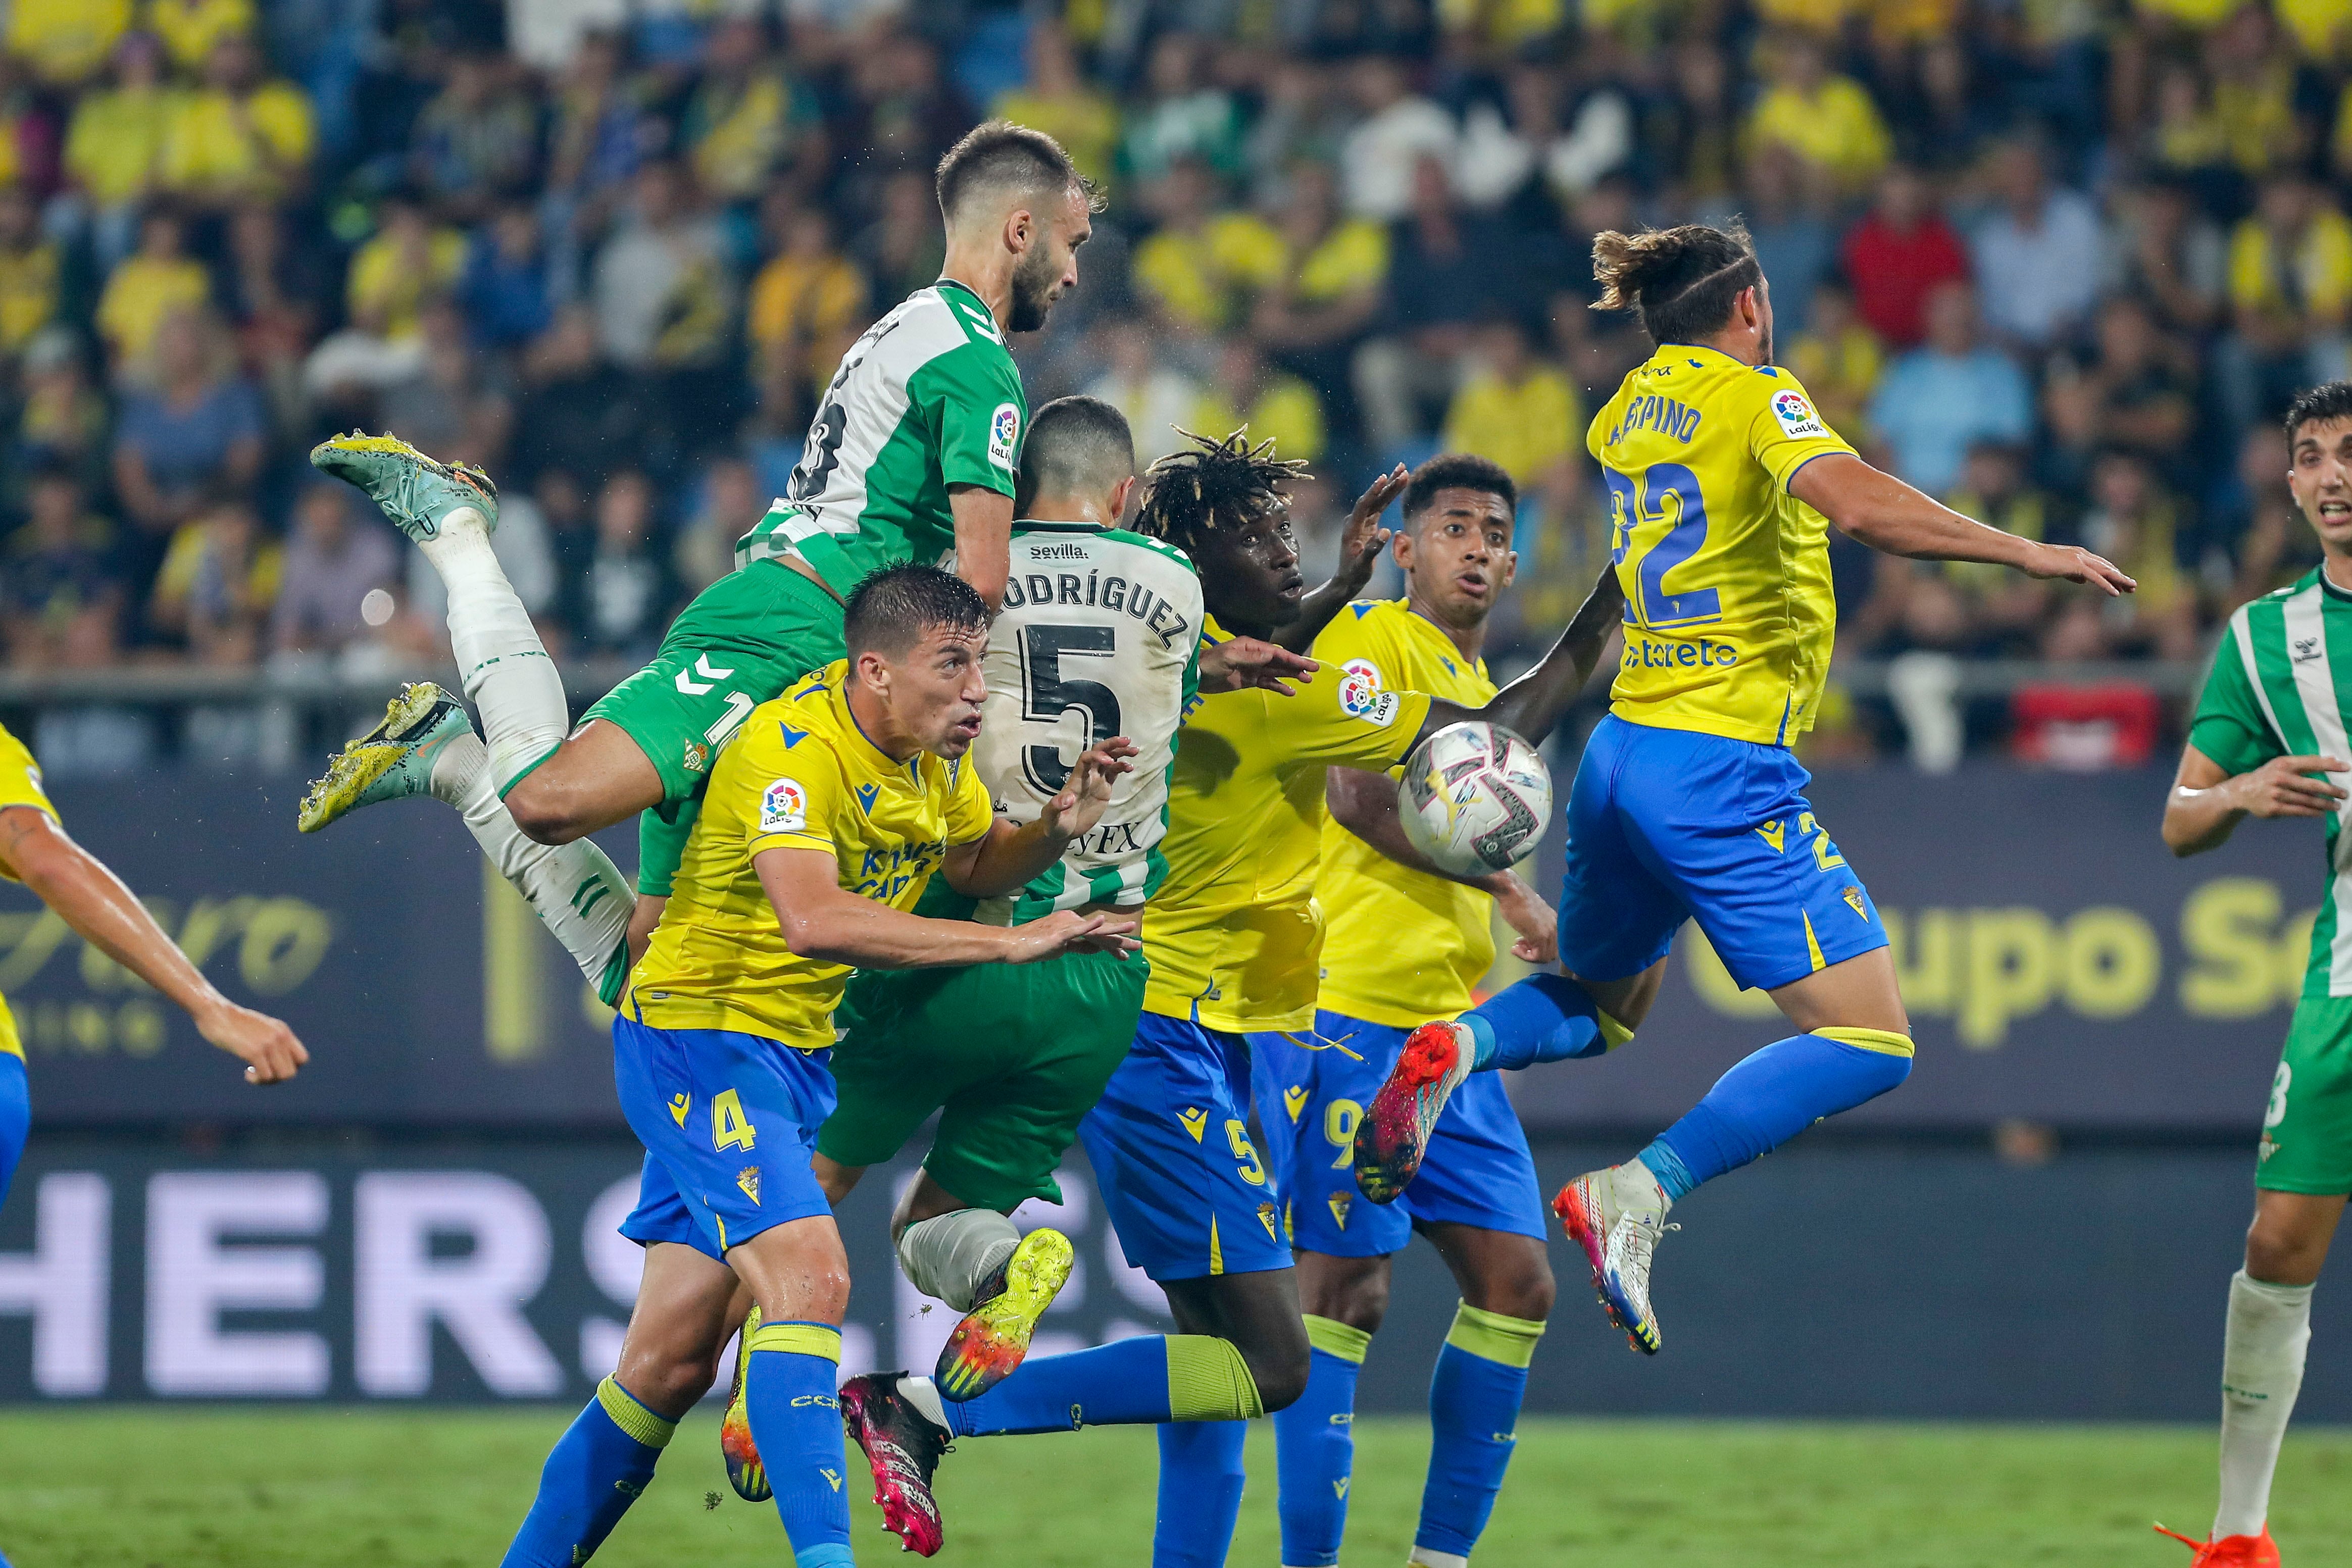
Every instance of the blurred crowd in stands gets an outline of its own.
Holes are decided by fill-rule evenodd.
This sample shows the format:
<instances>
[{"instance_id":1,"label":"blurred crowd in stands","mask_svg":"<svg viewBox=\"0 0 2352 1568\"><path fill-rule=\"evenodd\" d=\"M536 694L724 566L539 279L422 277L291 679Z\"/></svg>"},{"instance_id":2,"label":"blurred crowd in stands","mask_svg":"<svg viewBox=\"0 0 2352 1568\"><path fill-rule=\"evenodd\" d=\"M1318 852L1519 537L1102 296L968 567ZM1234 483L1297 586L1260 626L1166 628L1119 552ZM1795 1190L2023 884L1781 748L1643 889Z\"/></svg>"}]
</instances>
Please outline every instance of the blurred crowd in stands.
<instances>
[{"instance_id":1,"label":"blurred crowd in stands","mask_svg":"<svg viewBox=\"0 0 2352 1568\"><path fill-rule=\"evenodd\" d=\"M1773 287L1780 356L1864 454L1972 515L2020 532L2087 543L2139 578L2127 601L2052 593L1984 569L1910 566L1838 549L1843 655L2196 660L2230 608L2309 569L2315 542L2286 504L2278 414L2298 386L2352 372L2352 3L2318 0L1061 0L1060 7L937 0L0 0L0 629L16 669L152 663L390 670L436 657L442 633L433 576L356 495L316 480L302 455L336 429L390 430L498 478L508 570L561 658L640 659L786 481L816 396L845 345L940 264L929 171L946 145L988 114L1051 131L1110 196L1074 295L1019 351L1033 402L1086 389L1128 411L1148 461L1193 432L1249 426L1316 467L1295 508L1312 559L1328 562L1349 498L1367 474L1451 446L1491 455L1525 487L1509 640L1524 647L1572 611L1607 552L1604 499L1583 446L1587 416L1648 349L1629 320L1591 311L1590 236L1599 229L1745 216Z\"/></svg>"}]
</instances>

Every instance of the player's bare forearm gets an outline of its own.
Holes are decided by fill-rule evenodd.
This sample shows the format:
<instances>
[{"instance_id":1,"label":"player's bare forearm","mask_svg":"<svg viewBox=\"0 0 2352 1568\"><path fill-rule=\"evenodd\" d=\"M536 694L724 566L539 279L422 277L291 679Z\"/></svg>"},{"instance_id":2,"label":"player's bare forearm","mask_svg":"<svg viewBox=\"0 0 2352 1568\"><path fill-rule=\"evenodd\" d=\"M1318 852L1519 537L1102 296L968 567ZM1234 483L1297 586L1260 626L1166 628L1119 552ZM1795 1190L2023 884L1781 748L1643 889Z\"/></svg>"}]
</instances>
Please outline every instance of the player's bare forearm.
<instances>
[{"instance_id":1,"label":"player's bare forearm","mask_svg":"<svg viewBox=\"0 0 2352 1568\"><path fill-rule=\"evenodd\" d=\"M2275 758L2247 772L2233 776L2192 746L2186 747L2162 819L2161 834L2168 849L2180 859L2210 851L2226 842L2240 821L2247 816L2324 818L2333 814L2347 792L2326 775L2352 770L2352 763L2316 755Z\"/></svg>"},{"instance_id":2,"label":"player's bare forearm","mask_svg":"<svg viewBox=\"0 0 2352 1568\"><path fill-rule=\"evenodd\" d=\"M34 807L14 807L0 812L0 860L74 932L188 1013L206 1040L248 1062L247 1080L262 1084L289 1078L309 1055L284 1023L231 1002L218 991L161 927L136 896L110 868L72 841L52 819Z\"/></svg>"},{"instance_id":3,"label":"player's bare forearm","mask_svg":"<svg viewBox=\"0 0 2352 1568\"><path fill-rule=\"evenodd\" d=\"M1049 829L1044 817L1016 828L1008 822L995 822L990 834L969 848L970 853L961 856L951 850L940 873L958 894L982 899L1010 895L1037 877L1059 858L1072 841L1070 836Z\"/></svg>"},{"instance_id":4,"label":"player's bare forearm","mask_svg":"<svg viewBox=\"0 0 2352 1568\"><path fill-rule=\"evenodd\" d=\"M0 852L22 882L76 932L177 1005L193 1013L220 996L157 924L130 889L106 866L70 840L55 822L33 808L14 808L0 816Z\"/></svg>"},{"instance_id":5,"label":"player's bare forearm","mask_svg":"<svg viewBox=\"0 0 2352 1568\"><path fill-rule=\"evenodd\" d=\"M819 851L775 849L761 852L753 862L791 951L802 957L866 968L891 969L965 965L1000 960L1008 955L1011 933L1003 928L959 920L938 920L916 915L839 887L835 858Z\"/></svg>"},{"instance_id":6,"label":"player's bare forearm","mask_svg":"<svg viewBox=\"0 0 2352 1568\"><path fill-rule=\"evenodd\" d=\"M1010 570L1009 544L1013 507L1012 497L979 486L950 486L948 489L956 538L956 573L980 594L992 612L1001 607Z\"/></svg>"},{"instance_id":7,"label":"player's bare forearm","mask_svg":"<svg viewBox=\"0 0 2352 1568\"><path fill-rule=\"evenodd\" d=\"M1396 784L1387 775L1335 766L1327 771L1327 802L1335 821L1388 859L1416 871L1493 894L1511 873L1459 874L1435 865L1413 845L1402 826Z\"/></svg>"},{"instance_id":8,"label":"player's bare forearm","mask_svg":"<svg viewBox=\"0 0 2352 1568\"><path fill-rule=\"evenodd\" d=\"M1271 630L1269 640L1285 650L1300 654L1308 653L1319 633L1342 609L1359 594L1369 580L1369 569L1357 578L1344 569L1301 599L1298 617Z\"/></svg>"},{"instance_id":9,"label":"player's bare forearm","mask_svg":"<svg viewBox=\"0 0 2352 1568\"><path fill-rule=\"evenodd\" d=\"M2085 550L2032 540L1980 524L1946 507L1913 486L1848 454L1830 454L1807 462L1790 478L1789 493L1819 511L1844 534L1873 549L1906 559L1957 560L2006 566L2035 577L2083 582L2110 595L2132 591L2137 583L2111 564Z\"/></svg>"},{"instance_id":10,"label":"player's bare forearm","mask_svg":"<svg viewBox=\"0 0 2352 1568\"><path fill-rule=\"evenodd\" d=\"M1451 724L1475 720L1504 725L1539 747L1586 684L1622 617L1624 596L1613 564L1603 566L1590 595L1561 635L1537 666L1474 711L1446 702L1433 702L1422 737Z\"/></svg>"}]
</instances>

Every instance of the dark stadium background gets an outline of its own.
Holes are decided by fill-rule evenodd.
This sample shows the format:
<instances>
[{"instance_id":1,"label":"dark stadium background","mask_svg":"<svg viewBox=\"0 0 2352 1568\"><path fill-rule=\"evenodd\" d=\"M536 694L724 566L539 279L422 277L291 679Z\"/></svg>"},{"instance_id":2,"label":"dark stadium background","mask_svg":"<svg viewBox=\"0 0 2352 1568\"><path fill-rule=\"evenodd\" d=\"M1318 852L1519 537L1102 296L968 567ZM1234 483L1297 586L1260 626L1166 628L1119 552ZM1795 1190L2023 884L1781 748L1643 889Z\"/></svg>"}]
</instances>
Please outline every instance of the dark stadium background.
<instances>
[{"instance_id":1,"label":"dark stadium background","mask_svg":"<svg viewBox=\"0 0 2352 1568\"><path fill-rule=\"evenodd\" d=\"M437 806L389 808L304 840L291 827L301 780L404 677L446 667L431 575L379 518L310 481L302 451L333 429L388 427L499 477L509 570L584 701L634 664L778 489L839 348L939 263L926 170L984 112L1056 131L1110 194L1076 295L1019 351L1033 400L1095 389L1128 408L1148 451L1244 423L1316 465L1296 511L1316 564L1366 475L1454 445L1489 453L1520 479L1522 568L1494 659L1507 672L1570 612L1607 548L1582 423L1643 349L1629 322L1587 310L1595 229L1745 214L1774 288L1782 360L1865 454L1981 517L2108 553L2144 584L2124 605L1836 550L1843 631L1822 728L1805 745L1821 815L1898 924L1922 1054L1909 1086L1689 1202L1659 1276L1671 1354L1633 1357L1584 1303L1574 1259L1529 1402L1544 1411L2208 1418L2255 1134L2321 874L2315 830L2255 825L2226 852L2176 865L2155 837L2166 772L2221 618L2315 559L2284 497L2276 415L2296 386L2345 372L2352 278L2352 40L2340 0L1067 0L1066 6L845 0L719 5L205 0L159 10L16 0L0 90L0 713L37 749L69 826L129 876L235 997L285 1013L315 1052L299 1083L268 1095L18 894L0 894L0 984L25 1027L37 1112L32 1150L0 1220L0 1399L577 1399L607 1365L632 1281L608 1229L635 1163L580 981ZM1516 1084L1548 1181L1625 1155L1773 1028L1688 949L1635 1049ZM894 1283L879 1171L844 1214L858 1283L851 1357L923 1362L943 1326ZM1409 1258L1366 1379L1368 1407L1414 1407L1453 1298L1427 1253ZM1151 1291L1118 1268L1076 1155L1069 1188L1086 1269L1054 1331L1087 1340L1160 1321ZM2320 1356L2300 1414L2352 1419L2352 1380ZM1550 747L1563 785L1594 704ZM2352 1324L2319 1292L2323 1340Z\"/></svg>"}]
</instances>

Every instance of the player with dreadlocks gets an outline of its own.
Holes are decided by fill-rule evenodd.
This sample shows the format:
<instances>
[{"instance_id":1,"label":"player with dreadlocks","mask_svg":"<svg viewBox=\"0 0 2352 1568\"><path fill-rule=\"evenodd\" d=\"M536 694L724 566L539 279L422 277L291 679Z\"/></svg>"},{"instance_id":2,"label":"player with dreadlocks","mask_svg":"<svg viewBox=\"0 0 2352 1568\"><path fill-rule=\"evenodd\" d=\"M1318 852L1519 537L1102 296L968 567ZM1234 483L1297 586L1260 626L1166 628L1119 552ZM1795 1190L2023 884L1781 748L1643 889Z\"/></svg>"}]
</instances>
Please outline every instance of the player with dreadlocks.
<instances>
[{"instance_id":1,"label":"player with dreadlocks","mask_svg":"<svg viewBox=\"0 0 2352 1568\"><path fill-rule=\"evenodd\" d=\"M1127 1258L1163 1288L1180 1333L1029 1362L999 1386L967 1404L944 1404L927 1380L885 1374L853 1380L843 1390L844 1419L866 1450L887 1517L904 1511L937 1519L928 1483L938 1455L950 1438L1112 1421L1164 1422L1154 1568L1223 1564L1242 1498L1244 1420L1291 1404L1306 1385L1310 1355L1274 1176L1248 1136L1251 1035L1312 1030L1322 921L1313 899L1328 767L1389 771L1432 731L1469 719L1501 723L1540 740L1582 685L1621 612L1612 574L1609 573L1538 667L1475 711L1406 691L1377 692L1323 670L1289 699L1257 691L1204 696L1185 720L1170 779L1166 876L1143 915L1149 977L1135 1043L1079 1131ZM1152 465L1138 528L1187 553L1201 576L1207 640L1298 632L1304 591L1286 489L1305 469L1242 433L1203 439ZM1384 507L1404 476L1389 475L1358 506Z\"/></svg>"}]
</instances>

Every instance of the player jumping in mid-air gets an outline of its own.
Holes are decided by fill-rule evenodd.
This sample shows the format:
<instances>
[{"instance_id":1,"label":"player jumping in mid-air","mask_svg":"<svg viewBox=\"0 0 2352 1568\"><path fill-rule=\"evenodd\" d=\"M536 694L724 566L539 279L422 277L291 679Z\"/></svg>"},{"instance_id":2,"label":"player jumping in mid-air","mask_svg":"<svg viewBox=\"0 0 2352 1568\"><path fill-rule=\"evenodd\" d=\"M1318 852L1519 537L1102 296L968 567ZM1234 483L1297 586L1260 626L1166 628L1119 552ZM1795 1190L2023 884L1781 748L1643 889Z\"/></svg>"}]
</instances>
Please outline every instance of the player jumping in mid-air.
<instances>
[{"instance_id":1,"label":"player jumping in mid-air","mask_svg":"<svg viewBox=\"0 0 2352 1568\"><path fill-rule=\"evenodd\" d=\"M837 1022L845 1032L832 1059L839 1102L817 1137L816 1176L836 1204L869 1166L893 1157L935 1111L940 1118L920 1175L901 1197L891 1227L902 1268L918 1288L967 1314L950 1333L936 1370L944 1398L975 1399L1012 1373L1074 1263L1069 1239L1047 1228L1023 1236L1008 1216L1031 1197L1060 1201L1055 1173L1133 1036L1147 970L1143 963L1076 952L1043 964L864 973L851 982ZM936 881L917 913L1017 925L1067 908L1138 917L1166 871L1160 847L1175 729L1199 683L1202 590L1190 560L1167 544L1115 527L1136 484L1131 432L1117 408L1076 396L1039 409L1023 458L1007 593L988 641L986 719L971 758L1002 814L1016 823L1034 817L1086 747L1122 734L1139 749L1133 771L1118 779L1101 823L1020 894L980 908ZM748 1497L761 1493L756 1450L742 1417L740 1384L720 1427L730 1477ZM1378 507L1352 519L1361 531L1378 530ZM919 1546L935 1521L905 1521ZM1179 1368L1199 1346L1169 1345Z\"/></svg>"},{"instance_id":2,"label":"player jumping in mid-air","mask_svg":"<svg viewBox=\"0 0 2352 1568\"><path fill-rule=\"evenodd\" d=\"M842 1568L852 1562L835 1381L849 1271L827 1200L811 1168L813 1138L834 1103L832 1017L851 970L1044 960L1076 951L1132 952L1134 922L1065 910L1012 928L908 914L935 872L967 897L1014 894L1095 826L1134 749L1118 737L1089 746L1025 827L999 821L967 750L981 730L988 606L968 584L930 566L899 565L871 574L849 594L843 633L849 653L755 710L719 759L649 949L635 969L614 1025L615 1076L624 1113L647 1152L638 1205L621 1228L650 1253L618 1364L549 1456L538 1495L505 1560L509 1568L560 1568L585 1562L645 1486L677 1421L707 1390L739 1280L751 1291L761 1321L742 1344L745 1406L796 1561L803 1568ZM707 1354L680 1357L675 1342L698 1336Z\"/></svg>"},{"instance_id":3,"label":"player jumping in mid-air","mask_svg":"<svg viewBox=\"0 0 2352 1568\"><path fill-rule=\"evenodd\" d=\"M22 883L86 942L188 1012L205 1039L245 1061L247 1082L268 1085L291 1079L308 1058L307 1051L283 1021L231 1002L222 995L160 927L146 907L107 866L67 835L45 790L39 768L22 741L0 727L0 876ZM0 1199L4 1201L30 1131L30 1098L24 1050L13 1015L0 998Z\"/></svg>"},{"instance_id":4,"label":"player jumping in mid-air","mask_svg":"<svg viewBox=\"0 0 2352 1568\"><path fill-rule=\"evenodd\" d=\"M2258 1152L2256 1207L2241 1270L2231 1281L2223 1367L2220 1505L2208 1540L2196 1542L2195 1568L2276 1568L2282 1559L2266 1526L2270 1490L2283 1439L2304 1375L2313 1291L2352 1187L2352 840L2346 831L2352 796L2326 776L2352 767L2352 382L2334 382L2301 393L2286 414L2291 497L2321 541L2322 565L2295 583L2241 608L2231 616L2208 677L2162 821L2162 838L2177 856L2219 848L2243 818L2326 818L2329 888L2315 925L2305 977L2273 1082Z\"/></svg>"},{"instance_id":5,"label":"player jumping in mid-air","mask_svg":"<svg viewBox=\"0 0 2352 1568\"><path fill-rule=\"evenodd\" d=\"M1662 1340L1649 1290L1652 1261L1671 1204L1705 1181L1751 1161L1819 1121L1888 1092L1908 1075L1913 1048L1883 925L1861 881L1811 812L1790 743L1812 726L1835 624L1826 528L1895 555L1994 563L2119 594L2136 585L2089 551L2022 538L1975 523L1866 464L1825 424L1795 379L1774 366L1770 292L1744 230L1687 225L1633 235L1604 231L1593 242L1600 308L1635 310L1657 348L1592 420L1587 440L1612 495L1613 569L1624 590L1624 644L1611 708L1586 747L1567 802L1568 846L1557 933L1561 973L1532 976L1457 1019L1416 1029L1358 1130L1354 1166L1362 1192L1390 1202L1414 1178L1447 1097L1471 1071L1598 1054L1629 1039L1655 998L1675 931L1694 918L1740 987L1767 990L1798 1031L1737 1063L1695 1108L1629 1162L1574 1179L1553 1205L1587 1256L1602 1305L1638 1349L1655 1354Z\"/></svg>"},{"instance_id":6,"label":"player jumping in mid-air","mask_svg":"<svg viewBox=\"0 0 2352 1568\"><path fill-rule=\"evenodd\" d=\"M936 187L948 234L943 277L877 320L847 352L824 397L787 494L738 548L739 568L705 590L676 618L653 662L604 697L572 727L562 680L490 548L497 495L486 475L436 463L394 437L343 436L320 444L310 461L362 487L422 549L448 587L448 623L464 693L479 709L483 736L478 738L456 696L430 684L407 687L375 730L347 746L303 803L299 826L312 831L373 802L429 793L457 807L482 847L611 1003L627 973L628 937L652 929L715 758L752 708L842 654L842 602L862 577L883 565L948 559L992 608L1003 592L1015 475L1028 410L1005 333L1034 330L1077 278L1076 250L1088 239L1097 200L1056 141L1038 131L996 120L971 131L940 160ZM639 909L615 866L585 835L640 813Z\"/></svg>"},{"instance_id":7,"label":"player jumping in mid-air","mask_svg":"<svg viewBox=\"0 0 2352 1568\"><path fill-rule=\"evenodd\" d=\"M1412 1563L1459 1568L1481 1534L1508 1464L1528 1369L1556 1292L1546 1254L1547 1217L1530 1149L1499 1077L1467 1082L1443 1111L1416 1184L1391 1207L1360 1201L1349 1167L1356 1127L1411 1030L1427 1018L1463 1013L1495 956L1490 921L1498 905L1520 937L1514 951L1532 963L1552 960L1552 910L1514 873L1465 878L1440 872L1415 851L1399 825L1396 786L1382 775L1331 768L1315 897L1327 920L1313 1031L1252 1036L1256 1109L1281 1188L1313 1356L1306 1393L1276 1416L1283 1565L1317 1568L1339 1562L1352 1469L1354 1397L1359 1369L1389 1301L1391 1259L1417 1230L1438 1248L1463 1295L1431 1383L1433 1444ZM1481 655L1488 619L1514 574L1515 484L1486 459L1454 454L1432 459L1412 474L1393 551L1405 574L1405 599L1349 605L1313 644L1317 659L1374 693L1394 688L1428 693L1468 707L1496 695Z\"/></svg>"},{"instance_id":8,"label":"player jumping in mid-air","mask_svg":"<svg viewBox=\"0 0 2352 1568\"><path fill-rule=\"evenodd\" d=\"M942 1404L924 1379L874 1374L844 1385L844 1415L869 1457L887 1521L938 1520L929 1479L945 1444L961 1436L1066 1430L1076 1422L1162 1420L1156 1568L1223 1563L1240 1508L1244 1417L1285 1407L1306 1387L1309 1356L1275 1176L1248 1135L1250 1041L1268 1031L1312 1029L1322 920L1312 898L1329 766L1387 771L1435 728L1474 718L1544 735L1589 674L1619 612L1612 579L1607 579L1538 668L1475 710L1411 691L1374 692L1324 673L1286 701L1255 690L1206 698L1185 720L1170 785L1166 879L1147 906L1144 929L1150 970L1135 1041L1079 1130L1123 1251L1164 1289L1188 1353L1183 1364L1150 1338L1027 1363L1009 1380L969 1404ZM1297 619L1304 591L1282 488L1298 470L1236 435L1196 444L1154 465L1139 526L1186 552L1199 566L1209 638L1266 633ZM1389 476L1362 502L1376 515L1402 484Z\"/></svg>"}]
</instances>

